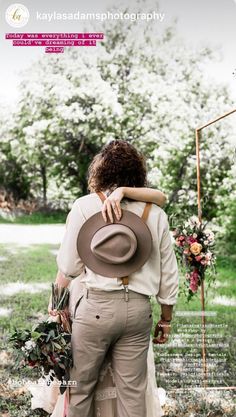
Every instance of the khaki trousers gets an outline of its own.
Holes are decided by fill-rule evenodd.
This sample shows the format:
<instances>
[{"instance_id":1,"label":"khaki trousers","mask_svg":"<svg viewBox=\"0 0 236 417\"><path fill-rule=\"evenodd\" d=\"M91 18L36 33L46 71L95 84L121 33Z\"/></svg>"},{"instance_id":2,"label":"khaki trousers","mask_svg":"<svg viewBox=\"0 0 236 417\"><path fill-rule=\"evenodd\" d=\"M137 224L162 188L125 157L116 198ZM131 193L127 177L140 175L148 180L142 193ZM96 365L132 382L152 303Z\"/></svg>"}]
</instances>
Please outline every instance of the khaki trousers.
<instances>
[{"instance_id":1,"label":"khaki trousers","mask_svg":"<svg viewBox=\"0 0 236 417\"><path fill-rule=\"evenodd\" d=\"M149 297L129 290L129 300L125 301L123 290L112 291L90 290L85 290L85 295L79 299L75 308L72 329L72 343L73 367L70 372L70 381L77 381L77 386L70 386L69 391L69 412L68 417L94 417L94 393L103 361L108 351L111 358L117 393L117 417L146 417L145 393L147 382L147 355L150 338L150 332L152 325L152 312Z\"/></svg>"}]
</instances>

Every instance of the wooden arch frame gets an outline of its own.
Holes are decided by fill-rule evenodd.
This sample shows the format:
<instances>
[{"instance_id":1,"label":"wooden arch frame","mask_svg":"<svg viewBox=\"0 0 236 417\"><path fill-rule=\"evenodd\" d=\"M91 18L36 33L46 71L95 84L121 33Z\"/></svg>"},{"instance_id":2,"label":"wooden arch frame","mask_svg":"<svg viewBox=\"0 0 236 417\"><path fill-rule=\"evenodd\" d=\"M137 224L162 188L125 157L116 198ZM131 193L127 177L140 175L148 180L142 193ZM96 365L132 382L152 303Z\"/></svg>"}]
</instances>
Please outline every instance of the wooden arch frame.
<instances>
[{"instance_id":1,"label":"wooden arch frame","mask_svg":"<svg viewBox=\"0 0 236 417\"><path fill-rule=\"evenodd\" d=\"M202 130L224 118L236 112L236 108L222 115L195 129L196 146L197 178L197 191L198 213L198 218L201 223L202 221L202 217L201 196L201 184L200 161L200 142L201 134ZM205 305L204 284L204 280L202 280L200 289L201 293L201 307L202 313L201 317L202 321L202 363L204 378L204 387L208 386L207 385L207 371L206 348L206 333L205 310Z\"/></svg>"}]
</instances>

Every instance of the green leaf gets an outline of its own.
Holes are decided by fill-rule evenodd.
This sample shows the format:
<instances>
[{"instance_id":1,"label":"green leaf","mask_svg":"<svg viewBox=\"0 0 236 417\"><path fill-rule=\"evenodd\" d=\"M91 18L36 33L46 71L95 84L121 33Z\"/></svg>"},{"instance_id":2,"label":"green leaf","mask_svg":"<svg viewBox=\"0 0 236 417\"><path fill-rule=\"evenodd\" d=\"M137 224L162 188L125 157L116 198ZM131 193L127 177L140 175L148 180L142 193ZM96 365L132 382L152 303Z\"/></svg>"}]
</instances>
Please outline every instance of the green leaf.
<instances>
[{"instance_id":1,"label":"green leaf","mask_svg":"<svg viewBox=\"0 0 236 417\"><path fill-rule=\"evenodd\" d=\"M54 342L53 341L53 345L59 350L63 349L62 348L58 343Z\"/></svg>"},{"instance_id":2,"label":"green leaf","mask_svg":"<svg viewBox=\"0 0 236 417\"><path fill-rule=\"evenodd\" d=\"M34 331L32 331L31 336L32 339L36 340L41 337L41 333Z\"/></svg>"},{"instance_id":3,"label":"green leaf","mask_svg":"<svg viewBox=\"0 0 236 417\"><path fill-rule=\"evenodd\" d=\"M29 357L30 357L31 360L36 360L39 358L33 353L34 352L30 353Z\"/></svg>"}]
</instances>

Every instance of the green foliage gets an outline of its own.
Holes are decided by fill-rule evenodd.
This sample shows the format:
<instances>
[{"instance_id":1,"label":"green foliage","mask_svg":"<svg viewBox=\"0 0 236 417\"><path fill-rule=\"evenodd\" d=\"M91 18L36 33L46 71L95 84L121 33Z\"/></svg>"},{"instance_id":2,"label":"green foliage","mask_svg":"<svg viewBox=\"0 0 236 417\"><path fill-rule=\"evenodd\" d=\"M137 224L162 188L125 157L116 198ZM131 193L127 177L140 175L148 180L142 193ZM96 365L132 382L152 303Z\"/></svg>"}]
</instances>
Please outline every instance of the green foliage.
<instances>
[{"instance_id":1,"label":"green foliage","mask_svg":"<svg viewBox=\"0 0 236 417\"><path fill-rule=\"evenodd\" d=\"M227 222L225 237L224 237L226 249L228 253L228 254L233 255L235 256L236 238L236 199L229 203L227 211L228 219L228 224Z\"/></svg>"},{"instance_id":2,"label":"green foliage","mask_svg":"<svg viewBox=\"0 0 236 417\"><path fill-rule=\"evenodd\" d=\"M10 144L12 156L26 176L32 194L41 196L46 205L52 178L56 183L57 190L53 191L54 198L61 189L61 198L68 192L72 199L88 192L86 176L88 164L103 144L113 139L126 139L138 147L147 157L150 184L163 190L168 196L167 213L178 217L196 214L196 164L194 128L230 108L233 103L227 88L208 80L202 68L215 59L215 53L208 48L191 49L178 38L175 27L169 28L162 32L155 22L108 21L103 24L107 39L91 52L90 48L67 49L63 56L43 56L26 71L20 87L21 96L19 105L5 129L5 138ZM208 220L215 218L220 209L224 211L229 193L235 193L235 177L232 173L232 129L226 120L206 129L201 139L201 163L203 206L203 216ZM143 11L147 6L145 2L139 2L136 8ZM128 5L127 11L133 6Z\"/></svg>"},{"instance_id":3,"label":"green foliage","mask_svg":"<svg viewBox=\"0 0 236 417\"><path fill-rule=\"evenodd\" d=\"M5 143L0 141L0 185L9 193L11 193L15 201L17 201L20 199L28 199L31 195L31 184L30 180L15 156L12 154L11 149L10 143Z\"/></svg>"},{"instance_id":4,"label":"green foliage","mask_svg":"<svg viewBox=\"0 0 236 417\"><path fill-rule=\"evenodd\" d=\"M8 340L13 349L15 360L15 364L18 369L24 368L26 366L36 367L46 374L48 374L50 370L54 371L58 379L62 381L65 375L64 371L72 366L71 339L71 335L65 331L64 331L60 323L45 321L41 321L33 327L31 331L28 329L17 329L15 328L13 332L9 334Z\"/></svg>"}]
</instances>

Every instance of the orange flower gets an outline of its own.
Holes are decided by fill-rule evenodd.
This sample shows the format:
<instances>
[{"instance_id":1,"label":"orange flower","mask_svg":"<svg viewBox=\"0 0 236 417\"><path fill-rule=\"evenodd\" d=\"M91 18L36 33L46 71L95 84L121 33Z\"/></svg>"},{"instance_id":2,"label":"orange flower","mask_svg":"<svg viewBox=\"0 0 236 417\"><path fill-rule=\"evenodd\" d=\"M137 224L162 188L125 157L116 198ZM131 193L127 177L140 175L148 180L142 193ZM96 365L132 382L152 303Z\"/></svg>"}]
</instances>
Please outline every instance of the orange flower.
<instances>
[{"instance_id":1,"label":"orange flower","mask_svg":"<svg viewBox=\"0 0 236 417\"><path fill-rule=\"evenodd\" d=\"M197 255L199 255L202 249L202 245L196 242L192 244L191 243L190 249L191 253L196 256Z\"/></svg>"}]
</instances>

